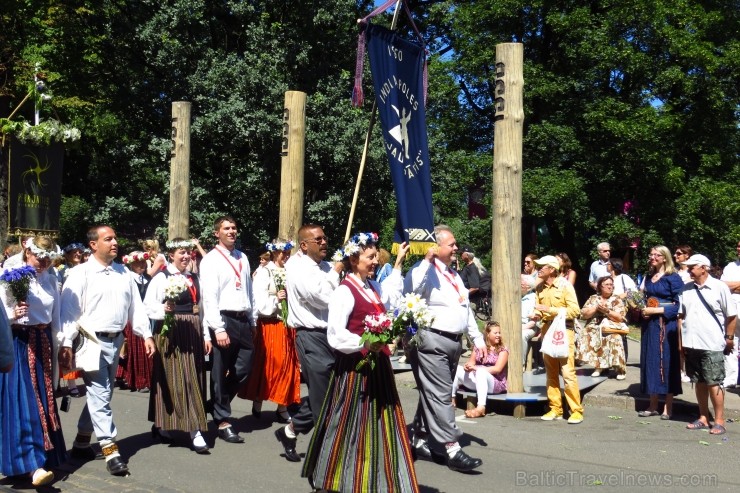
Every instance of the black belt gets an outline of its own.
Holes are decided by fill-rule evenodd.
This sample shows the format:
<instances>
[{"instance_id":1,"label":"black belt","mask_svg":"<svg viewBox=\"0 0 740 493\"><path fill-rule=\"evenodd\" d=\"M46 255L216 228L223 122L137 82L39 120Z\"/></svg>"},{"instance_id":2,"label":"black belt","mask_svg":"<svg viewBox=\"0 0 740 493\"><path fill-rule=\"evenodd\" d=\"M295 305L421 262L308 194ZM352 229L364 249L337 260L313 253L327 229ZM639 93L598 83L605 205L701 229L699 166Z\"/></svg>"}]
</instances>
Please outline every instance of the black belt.
<instances>
[{"instance_id":1,"label":"black belt","mask_svg":"<svg viewBox=\"0 0 740 493\"><path fill-rule=\"evenodd\" d=\"M222 310L221 310L220 309L220 313L223 315L237 319L247 319L248 317L249 312L245 311Z\"/></svg>"},{"instance_id":2,"label":"black belt","mask_svg":"<svg viewBox=\"0 0 740 493\"><path fill-rule=\"evenodd\" d=\"M325 328L318 328L300 327L295 327L296 332L297 331L316 332L325 332L328 330Z\"/></svg>"},{"instance_id":3,"label":"black belt","mask_svg":"<svg viewBox=\"0 0 740 493\"><path fill-rule=\"evenodd\" d=\"M110 338L112 339L118 337L118 335L122 333L120 332L96 332L96 336L99 338L102 337L106 338Z\"/></svg>"},{"instance_id":4,"label":"black belt","mask_svg":"<svg viewBox=\"0 0 740 493\"><path fill-rule=\"evenodd\" d=\"M459 343L462 337L462 333L457 333L457 334L436 329L432 328L426 328L422 330L425 330L434 333Z\"/></svg>"},{"instance_id":5,"label":"black belt","mask_svg":"<svg viewBox=\"0 0 740 493\"><path fill-rule=\"evenodd\" d=\"M25 325L21 324L11 324L11 329L14 330L23 330L34 329L43 330L49 327L50 324Z\"/></svg>"}]
</instances>

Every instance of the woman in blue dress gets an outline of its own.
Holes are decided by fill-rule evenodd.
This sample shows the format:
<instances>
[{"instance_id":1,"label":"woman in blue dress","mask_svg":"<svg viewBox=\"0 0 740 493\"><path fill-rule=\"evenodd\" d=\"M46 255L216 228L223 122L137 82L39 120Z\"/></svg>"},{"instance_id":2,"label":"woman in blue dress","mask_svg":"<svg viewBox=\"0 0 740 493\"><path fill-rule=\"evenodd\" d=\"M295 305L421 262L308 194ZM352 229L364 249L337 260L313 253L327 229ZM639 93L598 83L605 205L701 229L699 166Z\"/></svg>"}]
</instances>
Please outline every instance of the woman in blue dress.
<instances>
[{"instance_id":1,"label":"woman in blue dress","mask_svg":"<svg viewBox=\"0 0 740 493\"><path fill-rule=\"evenodd\" d=\"M682 393L680 369L679 336L677 328L678 298L684 283L676 271L669 250L664 246L660 245L652 248L649 257L649 272L644 280L643 289L648 305L641 311L643 315L640 366L640 388L642 392L650 395L650 403L648 409L637 413L643 417L660 415L662 419L667 420L671 418L673 397ZM658 411L659 395L666 395L662 412Z\"/></svg>"},{"instance_id":2,"label":"woman in blue dress","mask_svg":"<svg viewBox=\"0 0 740 493\"><path fill-rule=\"evenodd\" d=\"M56 342L60 329L59 293L57 285L57 277L49 271L53 259L57 254L57 247L49 237L37 236L27 240L23 254L24 265L35 270L35 277L30 280L28 292L25 300L15 299L7 286L0 290L0 299L12 329L12 345L15 358L14 365L10 372L0 374L0 473L6 476L18 476L27 475L34 487L50 484L55 477L51 470L66 461L66 448L54 395L54 360Z\"/></svg>"}]
</instances>

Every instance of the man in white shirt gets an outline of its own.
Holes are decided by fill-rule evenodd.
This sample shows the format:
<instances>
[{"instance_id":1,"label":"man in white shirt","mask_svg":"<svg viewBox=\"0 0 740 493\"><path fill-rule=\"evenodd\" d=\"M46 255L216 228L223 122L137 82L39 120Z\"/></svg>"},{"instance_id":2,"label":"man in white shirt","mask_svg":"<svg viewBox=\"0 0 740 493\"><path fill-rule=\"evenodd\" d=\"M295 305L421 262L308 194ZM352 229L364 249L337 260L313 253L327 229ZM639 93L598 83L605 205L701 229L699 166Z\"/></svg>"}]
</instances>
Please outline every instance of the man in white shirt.
<instances>
[{"instance_id":1,"label":"man in white shirt","mask_svg":"<svg viewBox=\"0 0 740 493\"><path fill-rule=\"evenodd\" d=\"M611 250L609 243L605 242L597 244L597 251L599 258L591 264L589 278L589 283L594 291L596 291L596 285L599 278L610 274L608 270L608 266L610 262Z\"/></svg>"},{"instance_id":2,"label":"man in white shirt","mask_svg":"<svg viewBox=\"0 0 740 493\"><path fill-rule=\"evenodd\" d=\"M419 391L419 401L414 422L413 450L418 458L445 461L450 469L463 472L473 470L482 464L481 460L470 456L463 451L458 441L462 433L455 422L455 409L450 402L450 394L462 349L460 342L465 332L485 354L486 347L470 306L469 296L461 278L450 266L455 261L458 248L454 234L448 226L438 225L435 229L437 246L429 249L425 257L410 270L405 279L404 292L418 294L425 300L434 319L431 327L420 332L421 339L417 346L408 353ZM435 445L446 447L444 456L435 449Z\"/></svg>"},{"instance_id":3,"label":"man in white shirt","mask_svg":"<svg viewBox=\"0 0 740 493\"><path fill-rule=\"evenodd\" d=\"M339 283L339 274L343 268L341 261L332 265L324 260L328 252L328 239L320 225L309 224L301 227L297 234L301 253L286 264L286 287L289 313L287 325L296 329L296 348L303 378L308 388L308 397L302 399L301 407L286 427L277 429L274 435L283 446L286 459L292 462L298 462L302 459L295 449L297 433L307 434L312 430L318 418L329 384L330 375L336 358L334 351L327 341L328 307L331 295Z\"/></svg>"},{"instance_id":4,"label":"man in white shirt","mask_svg":"<svg viewBox=\"0 0 740 493\"><path fill-rule=\"evenodd\" d=\"M93 430L101 446L107 469L112 475L127 475L128 466L119 453L115 439L117 432L112 416L111 402L120 349L124 339L123 330L127 323L131 323L134 333L144 339L146 354L151 358L155 352L155 346L144 307L136 285L129 273L121 264L113 263L118 254L117 238L114 230L108 226L103 225L91 228L88 232L88 241L93 253L89 261L70 271L61 294L61 315L63 338L59 353L59 362L62 369L70 370L72 365L72 346L80 327L95 335L101 346L99 371L86 371L84 377L87 393L87 404L83 409L78 422L78 430L71 453L72 457L83 460L95 459L96 455L89 445Z\"/></svg>"},{"instance_id":5,"label":"man in white shirt","mask_svg":"<svg viewBox=\"0 0 740 493\"><path fill-rule=\"evenodd\" d=\"M740 241L736 246L737 259L727 265L724 269L720 280L725 282L730 290L732 298L736 305L737 310L740 311ZM732 388L737 386L739 369L738 366L738 337L736 333L734 340L732 351L725 355L725 367L726 373L724 383L725 388Z\"/></svg>"},{"instance_id":6,"label":"man in white shirt","mask_svg":"<svg viewBox=\"0 0 740 493\"><path fill-rule=\"evenodd\" d=\"M237 224L231 216L221 216L214 221L214 235L218 240L217 245L202 259L200 267L204 326L208 329L213 343L211 379L211 411L220 438L228 443L243 443L244 439L233 429L231 423L231 403L251 371L254 350L253 337L257 318L252 287L251 269L247 257L235 247L238 235Z\"/></svg>"},{"instance_id":7,"label":"man in white shirt","mask_svg":"<svg viewBox=\"0 0 740 493\"><path fill-rule=\"evenodd\" d=\"M725 434L724 401L724 390L722 386L725 376L724 355L734 347L734 343L737 309L726 283L709 276L710 260L703 255L695 254L681 264L689 267L689 273L693 281L685 284L680 294L679 325L687 375L695 385L697 400L699 407L699 418L688 425L686 429L709 429L710 434L716 435ZM710 428L708 399L711 399L714 410L715 423Z\"/></svg>"}]
</instances>

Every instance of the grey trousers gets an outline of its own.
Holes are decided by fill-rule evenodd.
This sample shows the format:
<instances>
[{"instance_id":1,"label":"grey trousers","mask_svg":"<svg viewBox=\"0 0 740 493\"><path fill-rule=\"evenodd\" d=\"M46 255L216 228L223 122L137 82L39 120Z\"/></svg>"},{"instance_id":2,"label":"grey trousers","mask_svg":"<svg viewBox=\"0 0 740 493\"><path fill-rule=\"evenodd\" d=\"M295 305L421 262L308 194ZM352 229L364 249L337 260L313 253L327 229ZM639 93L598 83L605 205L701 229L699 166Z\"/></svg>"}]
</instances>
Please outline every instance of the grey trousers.
<instances>
[{"instance_id":1,"label":"grey trousers","mask_svg":"<svg viewBox=\"0 0 740 493\"><path fill-rule=\"evenodd\" d=\"M330 378L336 359L335 352L328 343L326 330L311 330L298 328L296 335L296 347L303 377L308 387L308 397L303 397L300 409L292 418L293 428L296 433L308 434L318 419L328 389Z\"/></svg>"},{"instance_id":2,"label":"grey trousers","mask_svg":"<svg viewBox=\"0 0 740 493\"><path fill-rule=\"evenodd\" d=\"M116 371L117 370L120 350L124 340L124 335L121 331L116 337L112 338L98 336L101 343L100 370L93 372L84 372L83 378L86 386L87 400L86 405L82 410L78 423L78 430L83 433L94 433L98 441L105 440L110 440L116 437L117 432L112 415L111 402L113 394Z\"/></svg>"},{"instance_id":3,"label":"grey trousers","mask_svg":"<svg viewBox=\"0 0 740 493\"><path fill-rule=\"evenodd\" d=\"M440 335L427 331L421 331L422 339L418 346L412 350L409 359L419 392L419 402L414 420L415 433L422 438L430 438L439 445L458 441L462 434L455 420L455 410L450 399L454 377L462 349L460 343Z\"/></svg>"}]
</instances>

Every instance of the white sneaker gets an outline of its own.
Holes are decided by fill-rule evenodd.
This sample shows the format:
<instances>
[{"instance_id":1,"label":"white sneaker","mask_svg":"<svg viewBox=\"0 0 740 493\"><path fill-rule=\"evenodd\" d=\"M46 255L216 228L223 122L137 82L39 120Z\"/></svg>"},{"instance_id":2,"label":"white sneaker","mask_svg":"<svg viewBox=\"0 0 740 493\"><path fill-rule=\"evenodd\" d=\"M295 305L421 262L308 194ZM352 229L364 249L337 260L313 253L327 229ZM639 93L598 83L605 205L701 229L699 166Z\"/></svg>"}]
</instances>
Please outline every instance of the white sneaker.
<instances>
[{"instance_id":1,"label":"white sneaker","mask_svg":"<svg viewBox=\"0 0 740 493\"><path fill-rule=\"evenodd\" d=\"M54 476L53 472L40 468L33 473L32 478L32 485L36 487L46 485L50 483L54 480Z\"/></svg>"},{"instance_id":2,"label":"white sneaker","mask_svg":"<svg viewBox=\"0 0 740 493\"><path fill-rule=\"evenodd\" d=\"M600 377L601 375L601 373L599 369L596 369L591 375L591 377Z\"/></svg>"},{"instance_id":3,"label":"white sneaker","mask_svg":"<svg viewBox=\"0 0 740 493\"><path fill-rule=\"evenodd\" d=\"M626 378L626 374L617 374L616 376L616 380L625 380Z\"/></svg>"}]
</instances>

